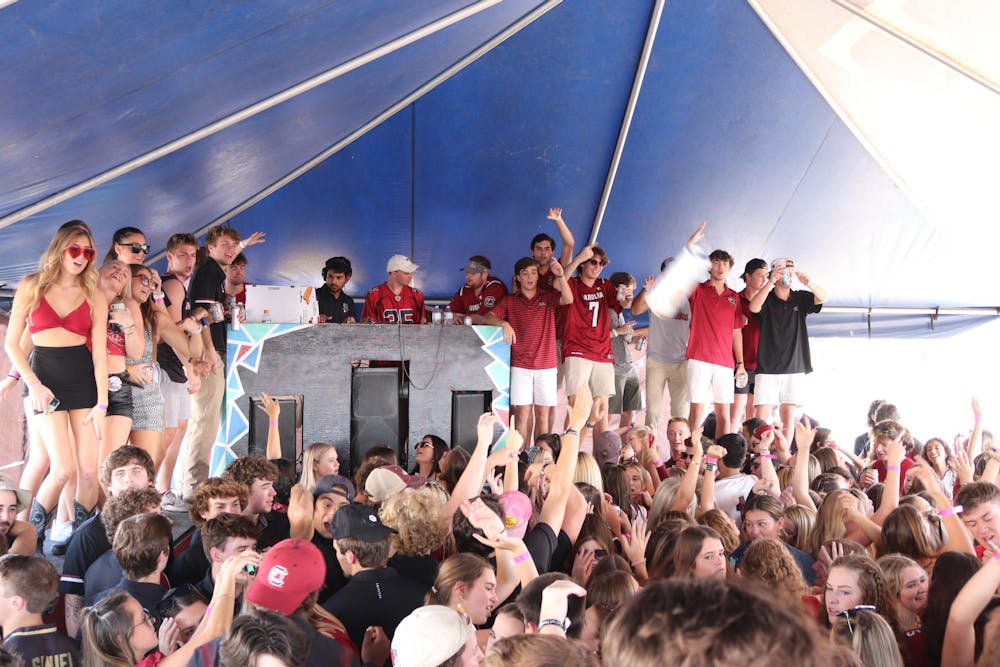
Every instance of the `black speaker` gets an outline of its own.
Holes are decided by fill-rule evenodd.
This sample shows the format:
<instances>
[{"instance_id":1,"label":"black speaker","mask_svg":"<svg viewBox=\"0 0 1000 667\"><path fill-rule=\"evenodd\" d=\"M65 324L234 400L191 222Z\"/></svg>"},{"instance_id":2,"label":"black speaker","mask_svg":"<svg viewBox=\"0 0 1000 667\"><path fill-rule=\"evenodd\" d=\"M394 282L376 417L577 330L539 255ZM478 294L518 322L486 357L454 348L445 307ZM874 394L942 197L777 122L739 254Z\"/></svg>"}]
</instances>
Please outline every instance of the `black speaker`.
<instances>
[{"instance_id":1,"label":"black speaker","mask_svg":"<svg viewBox=\"0 0 1000 667\"><path fill-rule=\"evenodd\" d=\"M281 444L281 457L294 462L300 467L303 449L302 439L303 407L303 395L272 396L280 405L279 432ZM266 449L269 426L269 417L261 406L260 397L249 396L249 411L248 454L266 455Z\"/></svg>"},{"instance_id":2,"label":"black speaker","mask_svg":"<svg viewBox=\"0 0 1000 667\"><path fill-rule=\"evenodd\" d=\"M406 415L408 394L401 383L401 368L396 361L394 365L380 365L376 367L356 367L352 372L350 448L350 467L352 471L356 469L369 449L378 445L388 446L395 451L401 464L406 465L405 443L408 426Z\"/></svg>"},{"instance_id":3,"label":"black speaker","mask_svg":"<svg viewBox=\"0 0 1000 667\"><path fill-rule=\"evenodd\" d=\"M491 411L492 391L452 391L451 447L461 447L471 452L475 447L478 438L477 427L479 417L485 412Z\"/></svg>"}]
</instances>

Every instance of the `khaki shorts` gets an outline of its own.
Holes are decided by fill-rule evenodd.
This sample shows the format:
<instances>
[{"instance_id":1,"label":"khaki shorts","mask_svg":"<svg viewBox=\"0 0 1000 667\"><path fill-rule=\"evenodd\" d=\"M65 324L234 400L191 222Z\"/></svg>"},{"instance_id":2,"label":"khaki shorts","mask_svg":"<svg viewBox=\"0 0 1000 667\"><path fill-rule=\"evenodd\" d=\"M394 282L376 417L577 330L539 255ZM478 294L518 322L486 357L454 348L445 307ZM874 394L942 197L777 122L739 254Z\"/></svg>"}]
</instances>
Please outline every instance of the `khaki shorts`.
<instances>
[{"instance_id":1,"label":"khaki shorts","mask_svg":"<svg viewBox=\"0 0 1000 667\"><path fill-rule=\"evenodd\" d=\"M588 383L593 396L610 396L615 394L615 385L613 365L611 362L597 362L577 357L567 357L563 361L566 396L574 396L583 383Z\"/></svg>"}]
</instances>

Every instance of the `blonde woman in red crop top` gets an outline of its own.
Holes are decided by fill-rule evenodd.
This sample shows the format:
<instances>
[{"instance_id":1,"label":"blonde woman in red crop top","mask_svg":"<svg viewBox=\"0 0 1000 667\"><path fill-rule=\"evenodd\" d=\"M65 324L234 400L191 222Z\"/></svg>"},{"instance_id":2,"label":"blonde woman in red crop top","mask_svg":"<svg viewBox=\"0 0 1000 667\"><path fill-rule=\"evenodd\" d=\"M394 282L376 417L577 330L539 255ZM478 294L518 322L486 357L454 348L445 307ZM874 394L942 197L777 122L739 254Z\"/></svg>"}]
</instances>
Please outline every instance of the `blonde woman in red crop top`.
<instances>
[{"instance_id":1,"label":"blonde woman in red crop top","mask_svg":"<svg viewBox=\"0 0 1000 667\"><path fill-rule=\"evenodd\" d=\"M41 484L32 505L29 521L42 532L54 512L61 488L76 476L75 506L77 513L85 515L92 512L98 500L98 443L103 434L108 395L106 335L108 304L98 287L98 275L94 265L96 253L93 238L85 224L75 220L60 227L40 260L38 272L23 278L16 291L5 341L6 353L27 384L31 406L41 417L36 420L50 460L49 473ZM29 329L33 352L30 363L19 343L25 327Z\"/></svg>"}]
</instances>

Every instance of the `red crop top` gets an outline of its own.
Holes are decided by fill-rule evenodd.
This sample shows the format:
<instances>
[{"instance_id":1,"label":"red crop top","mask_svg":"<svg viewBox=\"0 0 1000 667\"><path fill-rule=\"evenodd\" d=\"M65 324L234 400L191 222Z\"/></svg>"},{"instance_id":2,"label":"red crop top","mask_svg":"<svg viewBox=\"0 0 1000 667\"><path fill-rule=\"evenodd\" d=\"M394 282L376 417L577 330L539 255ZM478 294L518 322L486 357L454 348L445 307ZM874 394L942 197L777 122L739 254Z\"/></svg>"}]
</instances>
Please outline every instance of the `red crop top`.
<instances>
[{"instance_id":1,"label":"red crop top","mask_svg":"<svg viewBox=\"0 0 1000 667\"><path fill-rule=\"evenodd\" d=\"M81 305L69 313L66 317L62 318L58 315L46 299L43 296L37 309L29 315L29 332L33 334L42 331L57 328L62 328L70 332L86 337L89 342L92 325L89 303L85 300Z\"/></svg>"}]
</instances>

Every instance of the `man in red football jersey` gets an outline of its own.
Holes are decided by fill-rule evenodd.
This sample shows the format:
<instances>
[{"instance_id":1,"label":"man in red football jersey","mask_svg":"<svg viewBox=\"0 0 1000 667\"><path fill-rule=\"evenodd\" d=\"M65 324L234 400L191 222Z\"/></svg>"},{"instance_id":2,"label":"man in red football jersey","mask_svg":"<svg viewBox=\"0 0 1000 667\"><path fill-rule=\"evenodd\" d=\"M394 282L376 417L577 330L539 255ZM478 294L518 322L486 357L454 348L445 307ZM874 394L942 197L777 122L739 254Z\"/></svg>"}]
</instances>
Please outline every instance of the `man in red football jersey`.
<instances>
[{"instance_id":1,"label":"man in red football jersey","mask_svg":"<svg viewBox=\"0 0 1000 667\"><path fill-rule=\"evenodd\" d=\"M392 255L387 264L388 280L370 290L366 297L362 314L362 323L373 323L425 324L427 320L423 295L421 291L410 286L413 274L419 267L404 255Z\"/></svg>"},{"instance_id":2,"label":"man in red football jersey","mask_svg":"<svg viewBox=\"0 0 1000 667\"><path fill-rule=\"evenodd\" d=\"M584 247L567 269L567 274L577 270L580 275L569 278L567 282L574 299L563 311L562 346L566 395L570 404L574 404L575 396L580 386L585 383L589 384L594 398L594 413L604 415L594 426L594 438L606 428L606 407L609 396L615 394L613 362L608 308L619 314L622 309L616 288L611 282L600 277L600 273L609 261L603 249L595 245Z\"/></svg>"},{"instance_id":3,"label":"man in red football jersey","mask_svg":"<svg viewBox=\"0 0 1000 667\"><path fill-rule=\"evenodd\" d=\"M473 255L462 269L466 274L466 284L458 290L449 305L450 311L456 315L454 322L458 324L463 324L463 315L469 316L473 325L483 324L483 315L488 312L507 295L507 289L504 283L498 278L489 274L491 267L490 261L483 255Z\"/></svg>"},{"instance_id":4,"label":"man in red football jersey","mask_svg":"<svg viewBox=\"0 0 1000 667\"><path fill-rule=\"evenodd\" d=\"M534 431L537 436L550 432L549 407L557 405L556 369L557 363L555 315L557 306L571 304L573 297L562 274L562 266L557 262L549 269L555 273L557 292L540 287L539 264L534 258L524 257L515 264L515 291L499 302L492 311L483 316L483 323L504 328L504 338L511 346L510 402L515 416L515 427L527 444L532 442L532 416L534 416Z\"/></svg>"}]
</instances>

